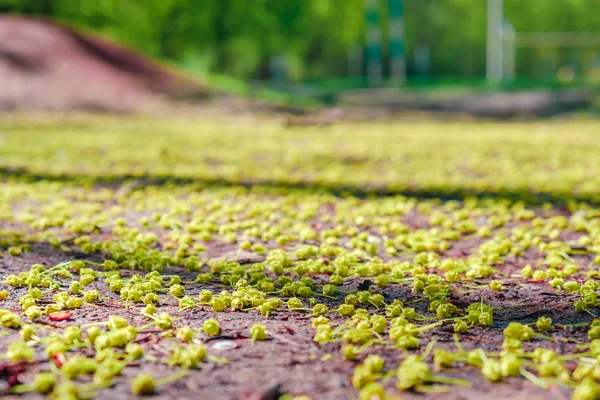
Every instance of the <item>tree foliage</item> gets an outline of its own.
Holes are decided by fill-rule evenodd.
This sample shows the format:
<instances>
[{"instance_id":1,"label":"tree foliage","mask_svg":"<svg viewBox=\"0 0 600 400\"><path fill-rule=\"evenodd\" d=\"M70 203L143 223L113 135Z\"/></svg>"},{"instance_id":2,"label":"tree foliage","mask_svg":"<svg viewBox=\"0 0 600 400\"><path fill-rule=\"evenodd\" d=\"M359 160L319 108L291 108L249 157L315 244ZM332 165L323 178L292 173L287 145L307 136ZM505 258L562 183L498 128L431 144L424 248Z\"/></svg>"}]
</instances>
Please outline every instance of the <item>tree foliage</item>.
<instances>
[{"instance_id":1,"label":"tree foliage","mask_svg":"<svg viewBox=\"0 0 600 400\"><path fill-rule=\"evenodd\" d=\"M133 1L108 0L0 0L0 11L51 16L105 35L152 56L173 61L197 70L216 71L244 78L265 78L270 76L270 66L274 57L285 58L289 79L304 79L348 76L348 53L364 45L364 0L155 0ZM439 76L479 77L485 68L486 0L405 0L407 51L409 74L417 46L429 48L431 56L431 74ZM600 0L505 0L505 15L518 31L600 31ZM381 0L384 11L386 0Z\"/></svg>"}]
</instances>

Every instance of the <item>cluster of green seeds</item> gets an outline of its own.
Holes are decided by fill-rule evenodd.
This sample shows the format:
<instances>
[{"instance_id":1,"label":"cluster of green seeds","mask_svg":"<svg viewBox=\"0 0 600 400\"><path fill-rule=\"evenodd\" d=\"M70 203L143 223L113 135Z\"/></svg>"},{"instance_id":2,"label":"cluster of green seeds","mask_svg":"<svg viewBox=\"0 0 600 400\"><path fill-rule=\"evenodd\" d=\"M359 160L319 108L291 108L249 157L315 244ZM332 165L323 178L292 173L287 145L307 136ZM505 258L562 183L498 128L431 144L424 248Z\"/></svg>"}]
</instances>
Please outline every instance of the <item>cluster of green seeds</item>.
<instances>
[{"instance_id":1,"label":"cluster of green seeds","mask_svg":"<svg viewBox=\"0 0 600 400\"><path fill-rule=\"evenodd\" d=\"M19 254L4 256L7 266L31 252L31 242L46 243L69 260L76 251L84 257L51 266L33 264L28 270L4 276L3 300L18 292L18 310L2 310L0 320L4 328L20 330L21 339L12 343L5 356L14 362L34 360L39 350L54 366L56 384L46 391L64 391L65 384L78 396L110 385L127 365L146 356L143 345L134 343L140 332L156 329L161 337L177 343L162 362L174 368L197 369L209 357L202 339L221 334L218 318L209 318L196 328L185 324L186 312L249 313L272 319L287 312L309 316L314 331L313 339L319 346L338 345L341 358L358 363L350 380L363 397L389 390L388 379L396 376L395 390L442 391L449 385L470 385L466 379L440 374L462 365L481 369L481 375L493 382L519 375L544 388L554 384L576 388L574 396L592 384L583 371L595 356L595 341L600 340L600 326L593 321L588 330L589 343L583 334L570 338L556 338L554 322L546 316L507 324L497 350L463 347L460 338L473 330L495 329L496 314L513 304L496 299L506 292L515 291L526 296L528 288L539 287L556 294L558 303L566 304L577 323L588 324L597 302L596 264L600 251L599 225L596 211L584 204L574 204L567 214L548 205L534 212L524 204L472 198L464 201L421 201L401 196L366 199L300 191L182 186L146 186L127 191L122 187L84 191L64 183L52 201L43 200L45 188L39 183L9 183L31 187L32 192L23 191L6 203L15 211L9 221L24 233L5 245L21 249ZM118 315L88 327L66 326L62 335L38 323L65 313L110 305L135 309L146 322L136 327ZM134 381L133 392L148 393L155 390L148 375L143 375ZM257 324L248 329L248 338L254 341L269 338L264 325ZM571 353L560 354L553 350L557 341L570 340L574 345ZM394 366L377 357L397 353L405 359ZM455 334L456 347L439 346L435 340ZM81 375L92 375L93 385L72 386ZM160 310L166 304L176 304L181 316ZM35 382L14 387L13 391L35 390ZM81 348L94 349L94 358L80 355ZM559 326L567 337L568 322ZM537 347L524 350L533 339Z\"/></svg>"},{"instance_id":2,"label":"cluster of green seeds","mask_svg":"<svg viewBox=\"0 0 600 400\"><path fill-rule=\"evenodd\" d=\"M443 136L428 124L418 126L424 142L409 141L408 131L378 124L369 137L346 126L327 130L287 130L269 123L261 132L249 131L246 137L225 123L219 134L209 132L190 147L190 125L175 124L146 132L147 125L129 122L122 137L95 124L97 135L87 141L75 140L76 124L59 131L66 136L45 150L53 157L51 163L34 144L22 152L22 133L59 135L48 122L39 130L17 123L10 127L7 144L0 148L0 162L8 168L25 167L20 173L2 172L0 183L0 320L2 357L12 365L42 366L24 380L4 389L6 393L38 392L60 398L84 398L123 382L126 372L138 367L136 377L129 382L132 393L146 395L209 364L224 366L227 360L209 351L208 342L230 334L260 347L259 341L274 340L286 346L286 339L272 332L269 324L293 317L310 325L310 343L325 364L332 358L344 359L353 396L363 399L393 399L404 391L435 392L523 379L543 390L555 385L569 391L575 400L600 399L600 319L595 318L599 304L600 212L595 205L600 167L592 157L583 165L580 160L595 148L585 128L571 138L576 143L566 151L556 129L539 126L533 138L543 151L521 148L522 138L506 128L488 127L499 134L480 138L473 134ZM401 195L365 196L342 188L356 185L390 190L424 190L456 195L457 200L425 199ZM220 322L232 316L248 319L237 332ZM61 262L27 262L39 254L50 254ZM149 365L169 371L160 380L143 368ZM271 181L278 185L236 185L236 182ZM530 190L549 196L535 197L535 205L527 195ZM368 153L371 141L382 151ZM469 197L469 191L494 194ZM310 182L315 188L295 187Z\"/></svg>"}]
</instances>

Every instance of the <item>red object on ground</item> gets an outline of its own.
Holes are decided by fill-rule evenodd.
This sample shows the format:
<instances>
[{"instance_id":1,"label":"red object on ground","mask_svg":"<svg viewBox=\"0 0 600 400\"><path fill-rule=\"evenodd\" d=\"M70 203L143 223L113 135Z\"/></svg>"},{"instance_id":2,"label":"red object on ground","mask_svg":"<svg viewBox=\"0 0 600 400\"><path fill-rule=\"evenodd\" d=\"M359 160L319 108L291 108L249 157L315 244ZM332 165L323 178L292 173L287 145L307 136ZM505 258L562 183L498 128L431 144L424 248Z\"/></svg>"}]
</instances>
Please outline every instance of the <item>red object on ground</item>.
<instances>
[{"instance_id":1,"label":"red object on ground","mask_svg":"<svg viewBox=\"0 0 600 400\"><path fill-rule=\"evenodd\" d=\"M67 320L72 316L72 312L68 311L59 311L61 312L57 312L49 314L48 316L51 321L63 321Z\"/></svg>"}]
</instances>

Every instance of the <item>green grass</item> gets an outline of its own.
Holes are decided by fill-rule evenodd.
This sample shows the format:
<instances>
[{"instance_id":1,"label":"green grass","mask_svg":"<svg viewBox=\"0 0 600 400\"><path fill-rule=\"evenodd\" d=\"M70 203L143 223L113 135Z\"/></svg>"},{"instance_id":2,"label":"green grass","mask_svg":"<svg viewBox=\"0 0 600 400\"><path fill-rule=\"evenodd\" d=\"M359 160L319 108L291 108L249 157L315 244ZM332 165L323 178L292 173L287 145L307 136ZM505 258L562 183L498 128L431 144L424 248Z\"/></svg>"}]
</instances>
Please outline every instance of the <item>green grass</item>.
<instances>
[{"instance_id":1,"label":"green grass","mask_svg":"<svg viewBox=\"0 0 600 400\"><path fill-rule=\"evenodd\" d=\"M82 117L63 120L50 118L30 119L19 117L4 119L1 125L0 168L7 170L18 168L24 173L45 176L61 175L111 178L134 177L166 177L230 184L255 183L289 186L311 185L334 190L355 190L391 193L407 193L442 196L495 195L530 201L577 199L600 202L600 160L596 155L600 149L598 121L591 119L557 120L501 123L472 120L446 121L405 120L386 123L351 123L325 127L286 128L276 120L257 117L218 118L207 121L130 118L126 119Z\"/></svg>"}]
</instances>

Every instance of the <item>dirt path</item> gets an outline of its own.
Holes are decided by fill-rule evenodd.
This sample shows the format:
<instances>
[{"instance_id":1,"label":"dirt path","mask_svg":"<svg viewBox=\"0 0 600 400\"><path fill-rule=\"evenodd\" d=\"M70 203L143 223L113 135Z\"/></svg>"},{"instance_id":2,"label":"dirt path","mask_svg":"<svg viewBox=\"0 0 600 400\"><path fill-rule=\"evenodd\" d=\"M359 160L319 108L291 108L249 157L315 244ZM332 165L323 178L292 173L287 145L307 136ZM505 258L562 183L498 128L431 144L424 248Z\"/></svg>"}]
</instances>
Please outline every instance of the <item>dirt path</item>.
<instances>
[{"instance_id":1,"label":"dirt path","mask_svg":"<svg viewBox=\"0 0 600 400\"><path fill-rule=\"evenodd\" d=\"M134 52L103 39L81 33L72 28L46 20L16 16L0 16L0 88L0 110L28 110L37 109L70 111L77 110L112 112L124 112L139 111L162 102L162 97L189 97L202 98L209 95L209 91L196 81L173 72Z\"/></svg>"},{"instance_id":2,"label":"dirt path","mask_svg":"<svg viewBox=\"0 0 600 400\"><path fill-rule=\"evenodd\" d=\"M100 298L73 309L70 319L57 323L45 315L32 321L22 314L21 324L32 324L41 339L63 331L67 326L106 323L110 315L121 316L138 329L134 341L143 347L144 358L130 361L109 387L95 390L97 398L132 398L131 381L142 371L161 378L182 369L166 365L176 348L187 346L172 331L185 326L194 329L194 341L204 346L210 356L188 375L156 390L157 396L222 399L276 399L286 393L318 399L350 399L359 396L352 379L358 365L370 354L380 354L390 375L380 379L390 396L465 399L490 398L569 398L571 382L542 377L537 386L522 377L506 377L500 384L484 379L479 368L454 360L452 368L437 370L431 353L424 358L435 375L468 380L470 387L441 385L427 386L444 392L426 394L396 390L396 370L408 354L422 354L432 342L436 348L456 352L453 321L437 321L426 291L414 290L414 280L420 270L434 276L447 277L437 260L469 261L468 268L458 267L460 279L451 281L444 302L456 306L459 319L465 318L467 307L482 302L492 307L493 322L488 327L476 323L457 337L467 351L480 348L492 357L503 350L504 330L510 322L534 325L540 316L551 317L554 330L521 342L524 354L532 354L536 348L552 349L559 355L585 353L590 315L574 310L580 295L551 287L550 280L518 276L527 264L546 272L549 255L536 246L486 262L494 268L489 277L468 277L476 268L476 257L483 257L493 244L502 247L501 237L516 245L526 231L536 232L535 224L562 225L560 234L545 241L572 245L583 235L561 218L574 218L574 212L531 208L543 224L526 218L491 227L499 242L468 232L441 238L433 215L455 216L456 229L469 213L478 226L490 226L502 211L484 202L474 208L442 202L397 197L363 199L296 192L274 194L273 189L207 188L200 190L193 186L138 186L127 184L84 189L71 184L47 185L19 183L2 203L11 210L0 223L1 276L4 281L40 262L47 270L60 263L86 260L97 276L84 290L98 290ZM361 291L383 296L383 303L356 304L372 315L387 316L387 324L395 324L390 307L398 300L418 313L414 325L428 329L418 335L419 347L409 350L399 349L388 339L376 340L353 360L345 360L340 352L345 340L339 339L316 343L312 304L319 303L334 311ZM125 285L146 281L143 277L159 260L153 257L176 257L166 264L199 262L192 272L180 267L168 267L160 272L163 289L158 290L157 314L167 312L173 319L173 329L156 327L150 318L139 313L145 305L124 299L124 289L111 292L102 263L115 258L120 264L120 278ZM251 294L285 302L263 316L258 305L213 312L210 305L194 300L192 309L180 311L180 301L171 293L173 274L181 277L186 296L197 300L202 289L217 297L223 292ZM55 358L44 355L44 341L30 343L36 350L34 363L1 363L3 391L10 384L31 382L39 371L55 370L76 354L97 358L99 350L84 341L83 345ZM84 275L68 263L59 275L50 274L58 285L44 292L36 304L42 307L56 303L55 294L66 291ZM340 255L349 256L351 247L371 244L376 245L348 265L349 275L330 297L319 295L344 262ZM288 310L286 303L292 296L283 292L286 282L299 281L302 276L312 278L312 300L298 296L306 310ZM405 274L406 282L379 286L374 283L383 275L360 272L361 266L390 269L406 260L411 266ZM8 289L8 299L1 304L2 309L21 314L20 300L29 290L1 284L0 289ZM589 266L595 254L587 251L575 251L564 258L558 272L568 265ZM353 331L348 322L361 320L329 311L327 322L340 332ZM1 328L0 353L20 338L18 330ZM218 319L222 333L213 337L202 332L203 322L210 318ZM269 336L263 341L252 341L249 329L255 324L265 324ZM396 229L397 239L393 256L386 250L384 229ZM291 254L291 263L280 270L273 258ZM299 256L298 250L318 245L322 252ZM584 269L566 278L583 284L586 275ZM207 283L193 282L197 275L214 271ZM571 373L577 366L576 357L561 364ZM92 380L85 374L74 380L83 387ZM493 279L501 281L502 289L494 292L489 286ZM266 250L241 244L250 238ZM300 273L298 265L324 270ZM227 284L238 273L245 283ZM391 336L392 326L388 325L381 337ZM263 281L276 283L272 289L261 286ZM217 268L214 263L225 258L230 261ZM535 376L540 365L533 363L530 370ZM56 250L46 243L60 239ZM329 254L325 243L339 249ZM11 256L11 247L24 251ZM432 257L429 262L417 261L424 256ZM274 240L287 235L282 245ZM382 274L396 279L391 271ZM436 250L420 251L421 246ZM75 291L71 297L83 297Z\"/></svg>"}]
</instances>

